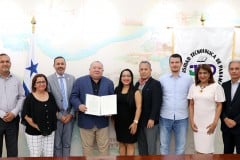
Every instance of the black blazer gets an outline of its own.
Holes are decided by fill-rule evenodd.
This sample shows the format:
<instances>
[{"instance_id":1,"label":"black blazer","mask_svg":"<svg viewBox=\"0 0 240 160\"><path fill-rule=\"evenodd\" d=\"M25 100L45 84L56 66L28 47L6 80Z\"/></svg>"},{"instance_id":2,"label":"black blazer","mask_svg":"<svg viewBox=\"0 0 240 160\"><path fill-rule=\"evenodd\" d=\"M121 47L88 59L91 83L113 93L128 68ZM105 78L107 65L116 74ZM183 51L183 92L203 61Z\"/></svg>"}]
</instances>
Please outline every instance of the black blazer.
<instances>
[{"instance_id":1,"label":"black blazer","mask_svg":"<svg viewBox=\"0 0 240 160\"><path fill-rule=\"evenodd\" d=\"M155 121L155 125L159 123L160 111L161 106L162 102L162 90L160 82L150 77L142 90L142 110L139 122L139 126L145 126L146 128L148 120L151 119ZM138 88L139 86L139 82L137 82L135 86L136 87Z\"/></svg>"},{"instance_id":2,"label":"black blazer","mask_svg":"<svg viewBox=\"0 0 240 160\"><path fill-rule=\"evenodd\" d=\"M223 88L225 93L225 102L223 102L223 106L221 116L221 128L222 132L231 132L234 134L240 134L240 85L239 85L233 98L233 100L231 100L231 81L226 81L228 82L224 82L222 85ZM224 118L225 118L227 117L234 120L237 124L234 128L228 128L224 122Z\"/></svg>"}]
</instances>

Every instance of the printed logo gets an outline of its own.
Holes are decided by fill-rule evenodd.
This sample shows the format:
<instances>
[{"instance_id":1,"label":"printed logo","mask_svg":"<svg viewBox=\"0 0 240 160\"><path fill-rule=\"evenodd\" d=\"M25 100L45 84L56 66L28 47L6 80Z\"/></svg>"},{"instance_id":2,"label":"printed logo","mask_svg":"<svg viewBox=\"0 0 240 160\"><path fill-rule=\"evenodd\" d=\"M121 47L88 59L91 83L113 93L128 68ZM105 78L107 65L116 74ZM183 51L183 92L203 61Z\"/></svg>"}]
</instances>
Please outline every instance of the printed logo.
<instances>
[{"instance_id":1,"label":"printed logo","mask_svg":"<svg viewBox=\"0 0 240 160\"><path fill-rule=\"evenodd\" d=\"M188 55L183 63L182 72L187 73L188 73L192 76L195 76L196 70L197 69L199 64L209 64L212 70L214 77L215 80L218 81L219 84L221 84L223 80L223 67L222 60L219 58L217 56L213 51L211 51L208 49L202 48L204 49L198 49L191 52L189 56Z\"/></svg>"}]
</instances>

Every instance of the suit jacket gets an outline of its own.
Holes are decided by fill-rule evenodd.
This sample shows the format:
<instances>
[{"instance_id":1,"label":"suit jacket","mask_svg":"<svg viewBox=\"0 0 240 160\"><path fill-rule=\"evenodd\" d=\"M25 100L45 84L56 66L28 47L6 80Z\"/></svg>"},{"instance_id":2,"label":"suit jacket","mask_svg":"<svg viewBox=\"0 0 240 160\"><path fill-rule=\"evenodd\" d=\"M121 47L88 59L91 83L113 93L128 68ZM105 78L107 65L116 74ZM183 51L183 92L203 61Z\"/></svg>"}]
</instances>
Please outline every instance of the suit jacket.
<instances>
[{"instance_id":1,"label":"suit jacket","mask_svg":"<svg viewBox=\"0 0 240 160\"><path fill-rule=\"evenodd\" d=\"M99 116L89 115L79 111L79 106L80 104L84 104L85 106L86 98L86 94L94 94L93 91L91 79L92 78L88 75L78 78L74 84L70 99L70 101L74 107L78 112L78 126L81 128L90 129L94 127L95 126L98 128L104 128L108 126L109 125L109 121L107 116ZM98 96L110 95L114 94L114 86L113 82L109 79L105 77L102 77L101 80L99 89L98 94Z\"/></svg>"},{"instance_id":2,"label":"suit jacket","mask_svg":"<svg viewBox=\"0 0 240 160\"><path fill-rule=\"evenodd\" d=\"M232 100L231 99L231 81L228 81L224 83L223 82L222 86L224 90L225 94L225 98L226 100L227 101L223 102L223 106L221 116L221 128L222 132L231 132L234 134L240 134L240 84L238 87L234 96ZM234 128L228 128L224 122L224 118L225 118L227 117L234 120L237 124Z\"/></svg>"},{"instance_id":3,"label":"suit jacket","mask_svg":"<svg viewBox=\"0 0 240 160\"><path fill-rule=\"evenodd\" d=\"M151 119L155 121L155 125L159 123L160 114L160 110L162 102L162 88L160 82L150 77L144 86L144 87L142 90L142 110L139 122L139 126L144 127L146 127L149 119ZM136 87L138 88L139 86L139 82L137 82L135 86Z\"/></svg>"},{"instance_id":4,"label":"suit jacket","mask_svg":"<svg viewBox=\"0 0 240 160\"><path fill-rule=\"evenodd\" d=\"M75 77L69 74L64 74L66 82L67 95L68 103L68 107L66 111L64 109L62 105L63 97L61 93L61 90L59 84L58 78L56 74L56 73L53 74L47 77L48 81L48 87L49 91L53 94L60 111L58 115L58 119L61 119L62 115L71 114L74 116L75 109L74 111L74 109L69 101L69 100L71 93L72 89L75 79Z\"/></svg>"}]
</instances>

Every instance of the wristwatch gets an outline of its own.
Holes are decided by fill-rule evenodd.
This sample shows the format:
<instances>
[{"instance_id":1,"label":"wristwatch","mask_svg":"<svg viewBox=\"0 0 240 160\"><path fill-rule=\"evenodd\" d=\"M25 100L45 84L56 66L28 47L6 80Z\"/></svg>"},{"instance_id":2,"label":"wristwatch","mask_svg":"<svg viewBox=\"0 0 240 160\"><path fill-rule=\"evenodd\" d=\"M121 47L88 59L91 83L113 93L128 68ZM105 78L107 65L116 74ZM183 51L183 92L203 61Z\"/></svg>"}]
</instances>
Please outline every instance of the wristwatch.
<instances>
[{"instance_id":1,"label":"wristwatch","mask_svg":"<svg viewBox=\"0 0 240 160\"><path fill-rule=\"evenodd\" d=\"M136 120L132 121L136 124L138 124L138 120Z\"/></svg>"}]
</instances>

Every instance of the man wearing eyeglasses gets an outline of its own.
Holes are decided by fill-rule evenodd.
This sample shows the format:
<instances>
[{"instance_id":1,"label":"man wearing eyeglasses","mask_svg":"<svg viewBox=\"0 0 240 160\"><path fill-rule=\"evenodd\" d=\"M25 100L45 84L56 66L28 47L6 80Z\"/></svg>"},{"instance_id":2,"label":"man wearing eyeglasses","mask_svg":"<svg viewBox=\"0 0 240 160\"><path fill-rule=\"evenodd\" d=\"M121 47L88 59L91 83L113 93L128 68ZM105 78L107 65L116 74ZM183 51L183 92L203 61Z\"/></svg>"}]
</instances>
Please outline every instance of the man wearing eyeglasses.
<instances>
[{"instance_id":1,"label":"man wearing eyeglasses","mask_svg":"<svg viewBox=\"0 0 240 160\"><path fill-rule=\"evenodd\" d=\"M1 52L0 57L0 157L2 157L3 137L5 137L6 148L7 152L7 157L17 157L18 155L18 143L19 121L19 115L18 115L22 108L22 105L25 97L24 94L24 90L20 81L17 77L10 72L11 64L10 57L6 54Z\"/></svg>"}]
</instances>

